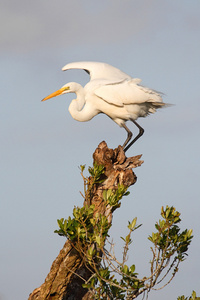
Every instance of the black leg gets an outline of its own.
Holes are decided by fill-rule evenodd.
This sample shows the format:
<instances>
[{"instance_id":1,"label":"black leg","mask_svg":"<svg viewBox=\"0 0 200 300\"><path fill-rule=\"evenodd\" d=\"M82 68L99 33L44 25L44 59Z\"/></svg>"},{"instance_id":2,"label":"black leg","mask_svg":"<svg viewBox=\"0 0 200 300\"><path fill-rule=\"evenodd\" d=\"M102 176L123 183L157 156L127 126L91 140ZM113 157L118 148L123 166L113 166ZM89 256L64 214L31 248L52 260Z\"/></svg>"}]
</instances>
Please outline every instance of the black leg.
<instances>
[{"instance_id":1,"label":"black leg","mask_svg":"<svg viewBox=\"0 0 200 300\"><path fill-rule=\"evenodd\" d=\"M127 131L127 138L124 143L122 147L123 147L123 150L127 144L131 139L132 137L132 133L125 124L122 124L123 128Z\"/></svg>"},{"instance_id":2,"label":"black leg","mask_svg":"<svg viewBox=\"0 0 200 300\"><path fill-rule=\"evenodd\" d=\"M139 134L128 144L124 150L125 153L143 134L144 133L144 129L134 120L131 120L139 129ZM128 142L130 139L126 142L128 143Z\"/></svg>"}]
</instances>

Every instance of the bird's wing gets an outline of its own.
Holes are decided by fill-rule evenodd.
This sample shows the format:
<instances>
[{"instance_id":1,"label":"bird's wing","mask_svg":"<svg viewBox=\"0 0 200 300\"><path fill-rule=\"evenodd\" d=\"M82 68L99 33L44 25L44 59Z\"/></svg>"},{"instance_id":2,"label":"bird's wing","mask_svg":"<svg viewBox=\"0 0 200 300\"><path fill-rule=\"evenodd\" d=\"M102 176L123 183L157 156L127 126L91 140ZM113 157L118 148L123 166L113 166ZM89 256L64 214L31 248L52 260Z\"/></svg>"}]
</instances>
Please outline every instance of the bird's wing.
<instances>
[{"instance_id":1,"label":"bird's wing","mask_svg":"<svg viewBox=\"0 0 200 300\"><path fill-rule=\"evenodd\" d=\"M110 80L114 83L123 80L127 79L131 79L131 77L125 73L118 69L108 64L100 62L95 62L84 61L80 62L73 62L66 65L62 68L63 71L71 69L82 69L86 71L90 76L91 80L101 79Z\"/></svg>"},{"instance_id":2,"label":"bird's wing","mask_svg":"<svg viewBox=\"0 0 200 300\"><path fill-rule=\"evenodd\" d=\"M144 87L138 84L142 80L138 79L133 79L131 80L126 80L120 83L103 85L100 87L96 88L94 92L96 96L100 97L100 98L109 103L113 104L117 106L123 106L124 104L128 105L129 104L138 104L146 102L157 102L161 103L162 102L162 98L160 93L154 90L152 90L146 87Z\"/></svg>"}]
</instances>

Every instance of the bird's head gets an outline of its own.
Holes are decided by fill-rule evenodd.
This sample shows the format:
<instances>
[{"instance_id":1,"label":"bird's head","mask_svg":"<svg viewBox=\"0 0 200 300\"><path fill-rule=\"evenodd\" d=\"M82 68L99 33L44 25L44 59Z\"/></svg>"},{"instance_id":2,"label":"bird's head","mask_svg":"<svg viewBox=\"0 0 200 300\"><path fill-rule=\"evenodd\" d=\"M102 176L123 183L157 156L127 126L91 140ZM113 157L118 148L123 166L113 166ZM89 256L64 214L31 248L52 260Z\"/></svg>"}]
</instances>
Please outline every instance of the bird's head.
<instances>
[{"instance_id":1,"label":"bird's head","mask_svg":"<svg viewBox=\"0 0 200 300\"><path fill-rule=\"evenodd\" d=\"M71 82L66 84L58 90L49 95L40 101L44 101L54 97L57 96L68 93L75 93L79 92L79 94L82 89L83 91L83 87L79 84L75 82Z\"/></svg>"},{"instance_id":2,"label":"bird's head","mask_svg":"<svg viewBox=\"0 0 200 300\"><path fill-rule=\"evenodd\" d=\"M70 84L67 84L65 85L58 90L52 93L40 101L45 101L56 96L57 96L67 93L73 92L71 89L71 88Z\"/></svg>"}]
</instances>

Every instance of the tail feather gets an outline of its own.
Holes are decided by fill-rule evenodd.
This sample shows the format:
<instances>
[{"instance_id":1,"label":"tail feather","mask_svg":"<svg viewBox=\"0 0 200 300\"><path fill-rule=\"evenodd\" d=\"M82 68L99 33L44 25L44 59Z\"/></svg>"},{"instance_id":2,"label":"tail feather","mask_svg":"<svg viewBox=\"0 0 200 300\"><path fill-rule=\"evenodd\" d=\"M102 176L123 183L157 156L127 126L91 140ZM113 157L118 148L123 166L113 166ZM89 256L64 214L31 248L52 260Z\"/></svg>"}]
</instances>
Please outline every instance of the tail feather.
<instances>
[{"instance_id":1,"label":"tail feather","mask_svg":"<svg viewBox=\"0 0 200 300\"><path fill-rule=\"evenodd\" d=\"M174 105L172 104L171 104L160 102L151 102L150 104L149 113L154 113L158 110L157 109L169 107Z\"/></svg>"},{"instance_id":2,"label":"tail feather","mask_svg":"<svg viewBox=\"0 0 200 300\"><path fill-rule=\"evenodd\" d=\"M161 108L173 106L173 104L166 103L162 102L151 102L151 105L156 108Z\"/></svg>"}]
</instances>

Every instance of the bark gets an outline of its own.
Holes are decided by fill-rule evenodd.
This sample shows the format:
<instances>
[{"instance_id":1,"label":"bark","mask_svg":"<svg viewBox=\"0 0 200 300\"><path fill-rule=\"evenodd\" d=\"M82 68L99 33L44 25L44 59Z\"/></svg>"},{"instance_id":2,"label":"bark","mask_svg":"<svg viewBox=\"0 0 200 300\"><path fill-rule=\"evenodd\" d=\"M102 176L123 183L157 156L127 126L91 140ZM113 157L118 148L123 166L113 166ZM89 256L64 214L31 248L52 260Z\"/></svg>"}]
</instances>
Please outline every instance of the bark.
<instances>
[{"instance_id":1,"label":"bark","mask_svg":"<svg viewBox=\"0 0 200 300\"><path fill-rule=\"evenodd\" d=\"M28 299L31 300L79 300L81 299L86 300L93 299L89 290L82 288L83 278L86 280L92 275L86 267L82 258L77 250L73 246L72 241L67 240L58 256L53 263L49 273L46 278L44 283L40 287L35 289L30 295ZM127 158L121 146L113 150L108 148L106 142L101 142L93 154L93 161L99 165L103 165L105 169L103 176L105 180L101 183L95 184L89 196L84 200L84 205L95 205L95 213L100 213L105 215L110 223L112 222L112 210L109 205L105 205L105 201L103 199L102 194L104 190L112 189L117 189L118 185L122 184L127 187L133 185L137 179L135 174L133 173L132 168L139 166L144 162L140 160L141 155Z\"/></svg>"}]
</instances>

